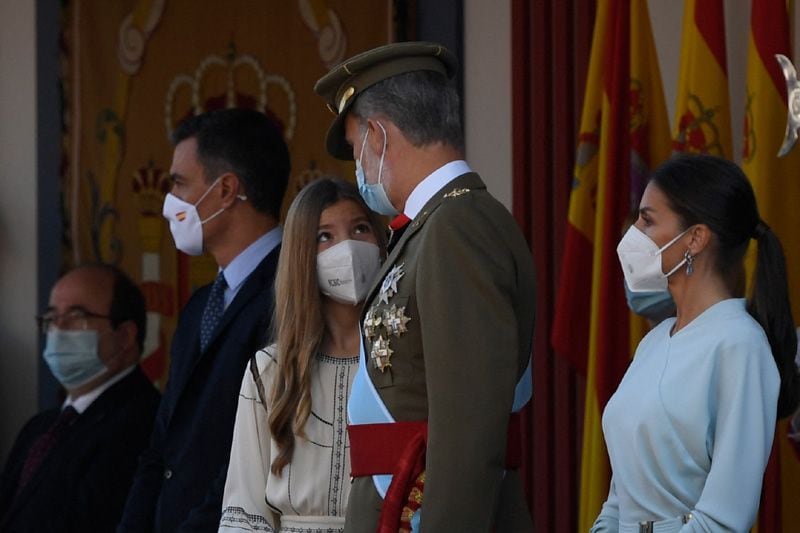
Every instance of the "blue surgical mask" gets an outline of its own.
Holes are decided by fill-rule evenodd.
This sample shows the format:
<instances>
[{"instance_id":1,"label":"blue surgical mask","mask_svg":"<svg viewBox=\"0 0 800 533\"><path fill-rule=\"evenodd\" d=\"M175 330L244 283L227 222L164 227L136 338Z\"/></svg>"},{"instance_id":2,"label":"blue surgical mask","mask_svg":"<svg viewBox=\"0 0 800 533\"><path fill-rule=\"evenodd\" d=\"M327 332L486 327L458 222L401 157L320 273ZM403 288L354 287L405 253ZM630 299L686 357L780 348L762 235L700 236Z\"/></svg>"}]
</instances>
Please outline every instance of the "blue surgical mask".
<instances>
[{"instance_id":1,"label":"blue surgical mask","mask_svg":"<svg viewBox=\"0 0 800 533\"><path fill-rule=\"evenodd\" d=\"M630 290L626 282L624 282L627 303L630 309L635 313L649 320L658 323L667 318L674 315L676 310L675 304L669 290L644 292L634 292Z\"/></svg>"},{"instance_id":2,"label":"blue surgical mask","mask_svg":"<svg viewBox=\"0 0 800 533\"><path fill-rule=\"evenodd\" d=\"M93 330L65 330L53 329L47 333L46 342L43 357L55 378L67 389L74 389L91 381L108 369L98 355L98 332Z\"/></svg>"},{"instance_id":3,"label":"blue surgical mask","mask_svg":"<svg viewBox=\"0 0 800 533\"><path fill-rule=\"evenodd\" d=\"M374 211L383 215L390 216L396 216L398 212L389 200L384 187L381 182L382 172L387 141L387 137L385 129L380 122L376 122L382 131L384 136L383 147L379 165L377 182L373 184L367 184L361 160L363 156L369 131L368 129L363 140L359 159L356 162L356 177L359 192L368 207Z\"/></svg>"}]
</instances>

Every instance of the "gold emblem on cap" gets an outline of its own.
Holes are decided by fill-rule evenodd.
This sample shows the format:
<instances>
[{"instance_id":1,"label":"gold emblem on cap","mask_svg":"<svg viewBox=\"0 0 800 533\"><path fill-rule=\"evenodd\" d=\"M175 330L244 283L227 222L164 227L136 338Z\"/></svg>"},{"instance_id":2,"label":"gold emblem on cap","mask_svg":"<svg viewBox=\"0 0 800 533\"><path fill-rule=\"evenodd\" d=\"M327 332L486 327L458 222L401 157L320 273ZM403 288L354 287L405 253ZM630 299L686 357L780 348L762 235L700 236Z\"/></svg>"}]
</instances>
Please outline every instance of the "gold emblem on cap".
<instances>
[{"instance_id":1,"label":"gold emblem on cap","mask_svg":"<svg viewBox=\"0 0 800 533\"><path fill-rule=\"evenodd\" d=\"M341 97L339 102L338 109L338 113L341 114L348 100L354 95L356 90L354 86L349 86L344 92Z\"/></svg>"}]
</instances>

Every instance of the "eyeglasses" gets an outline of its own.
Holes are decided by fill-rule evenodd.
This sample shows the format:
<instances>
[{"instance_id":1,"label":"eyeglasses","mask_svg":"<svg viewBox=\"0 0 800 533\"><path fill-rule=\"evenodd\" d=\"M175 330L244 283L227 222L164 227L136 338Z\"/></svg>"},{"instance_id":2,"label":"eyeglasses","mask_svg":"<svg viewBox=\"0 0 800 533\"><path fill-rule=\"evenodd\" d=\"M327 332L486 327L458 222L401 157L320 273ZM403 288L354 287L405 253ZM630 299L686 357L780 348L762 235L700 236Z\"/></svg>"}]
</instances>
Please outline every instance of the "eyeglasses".
<instances>
[{"instance_id":1,"label":"eyeglasses","mask_svg":"<svg viewBox=\"0 0 800 533\"><path fill-rule=\"evenodd\" d=\"M88 320L91 318L108 319L112 319L112 316L95 313L82 308L72 308L61 314L50 311L36 317L39 330L42 334L47 334L49 331L57 326L61 329L66 330L84 330L88 329Z\"/></svg>"}]
</instances>

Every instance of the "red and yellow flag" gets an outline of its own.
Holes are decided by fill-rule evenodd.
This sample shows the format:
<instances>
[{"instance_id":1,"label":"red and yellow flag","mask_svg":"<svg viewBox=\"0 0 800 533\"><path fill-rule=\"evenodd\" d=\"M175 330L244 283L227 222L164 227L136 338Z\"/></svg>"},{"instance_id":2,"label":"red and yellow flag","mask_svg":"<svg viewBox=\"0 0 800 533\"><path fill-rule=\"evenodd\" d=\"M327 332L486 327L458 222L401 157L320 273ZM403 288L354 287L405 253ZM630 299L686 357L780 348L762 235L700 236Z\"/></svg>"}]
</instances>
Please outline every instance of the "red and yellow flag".
<instances>
[{"instance_id":1,"label":"red and yellow flag","mask_svg":"<svg viewBox=\"0 0 800 533\"><path fill-rule=\"evenodd\" d=\"M590 527L607 495L610 479L608 461L600 421L603 408L619 382L643 330L641 321L633 318L627 308L616 248L629 213L637 206L649 170L668 157L670 150L669 130L656 54L651 32L646 0L600 0L598 3L570 202L564 254L552 337L553 347L587 375L587 384L582 459L579 528L584 532Z\"/></svg>"},{"instance_id":2,"label":"red and yellow flag","mask_svg":"<svg viewBox=\"0 0 800 533\"><path fill-rule=\"evenodd\" d=\"M796 146L784 157L778 159L777 154L783 142L787 114L786 83L774 54L779 53L791 57L789 19L785 0L753 0L752 4L748 47L746 101L742 166L754 188L761 216L781 240L786 254L790 296L795 321L800 315L800 148ZM800 492L800 465L786 437L786 422L778 424L772 456L765 478L759 521L759 530L763 532L782 531L796 531L800 518L797 496ZM753 255L748 258L748 271L753 271Z\"/></svg>"},{"instance_id":3,"label":"red and yellow flag","mask_svg":"<svg viewBox=\"0 0 800 533\"><path fill-rule=\"evenodd\" d=\"M676 98L675 118L673 130L673 150L677 152L705 153L731 159L732 153L730 108L727 73L723 0L685 0L684 9L680 65Z\"/></svg>"}]
</instances>

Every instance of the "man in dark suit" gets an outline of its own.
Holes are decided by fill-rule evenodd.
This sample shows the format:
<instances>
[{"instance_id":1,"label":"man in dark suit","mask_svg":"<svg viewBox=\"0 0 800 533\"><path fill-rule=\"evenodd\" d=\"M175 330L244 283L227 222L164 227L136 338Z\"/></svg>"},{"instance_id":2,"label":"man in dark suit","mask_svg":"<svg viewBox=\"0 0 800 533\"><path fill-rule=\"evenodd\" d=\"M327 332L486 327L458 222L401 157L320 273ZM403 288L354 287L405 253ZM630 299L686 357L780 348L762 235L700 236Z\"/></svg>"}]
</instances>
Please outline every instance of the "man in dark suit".
<instances>
[{"instance_id":1,"label":"man in dark suit","mask_svg":"<svg viewBox=\"0 0 800 533\"><path fill-rule=\"evenodd\" d=\"M343 62L318 82L315 88L337 116L327 134L327 151L341 159L355 159L360 192L369 206L385 215L404 214L411 222L389 255L365 301L362 323L364 361L355 380L349 401L351 458L354 482L349 499L345 532L404 531L449 532L532 531L531 518L523 497L511 413L520 409L530 396L530 358L535 306L534 273L531 252L511 214L489 194L484 183L464 160L458 96L449 81L457 67L454 55L436 43L396 43L365 52Z\"/></svg>"},{"instance_id":2,"label":"man in dark suit","mask_svg":"<svg viewBox=\"0 0 800 533\"><path fill-rule=\"evenodd\" d=\"M0 532L56 532L113 531L119 518L136 469L138 456L147 444L160 396L138 366L145 330L145 304L140 290L127 276L113 266L80 266L66 274L52 288L48 308L39 319L42 332L47 335L44 357L52 372L66 389L67 399L62 407L47 410L33 417L18 435L0 479Z\"/></svg>"},{"instance_id":3,"label":"man in dark suit","mask_svg":"<svg viewBox=\"0 0 800 533\"><path fill-rule=\"evenodd\" d=\"M165 200L164 211L178 250L197 255L204 250L213 256L220 268L216 281L196 291L183 309L172 343L169 378L159 410L149 448L143 454L118 532L141 532L216 531L220 520L221 505L239 389L248 359L267 342L273 296L272 289L281 236L278 220L289 172L289 153L280 131L260 112L230 109L189 118L173 134L172 190Z\"/></svg>"}]
</instances>

